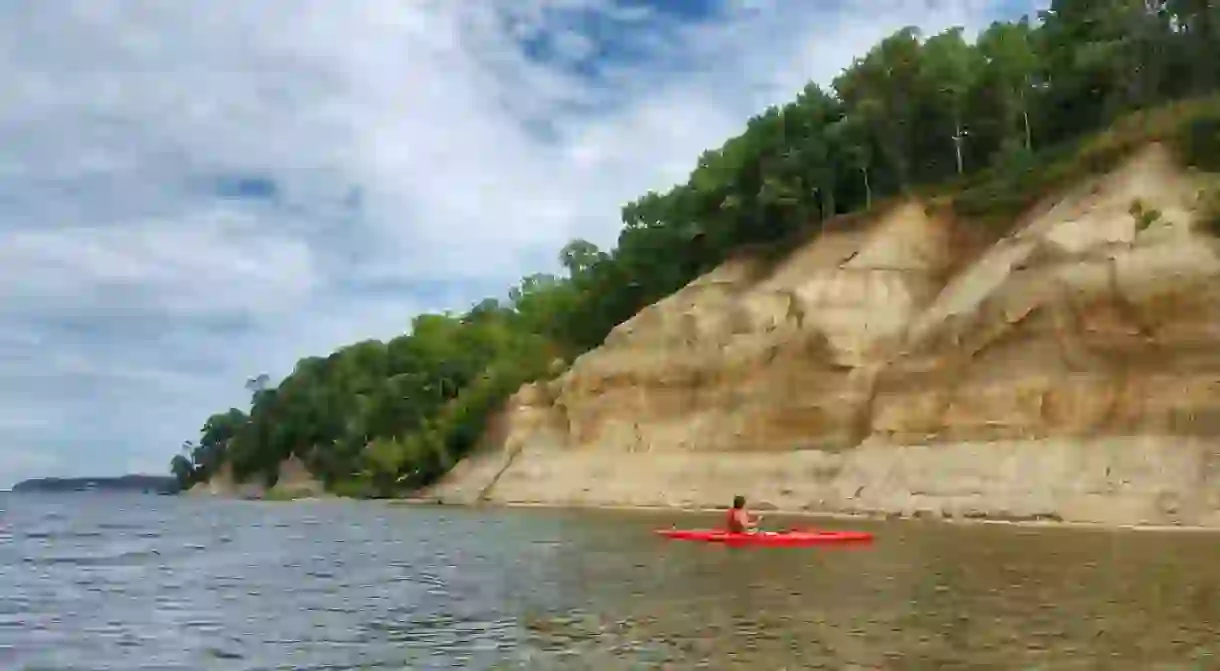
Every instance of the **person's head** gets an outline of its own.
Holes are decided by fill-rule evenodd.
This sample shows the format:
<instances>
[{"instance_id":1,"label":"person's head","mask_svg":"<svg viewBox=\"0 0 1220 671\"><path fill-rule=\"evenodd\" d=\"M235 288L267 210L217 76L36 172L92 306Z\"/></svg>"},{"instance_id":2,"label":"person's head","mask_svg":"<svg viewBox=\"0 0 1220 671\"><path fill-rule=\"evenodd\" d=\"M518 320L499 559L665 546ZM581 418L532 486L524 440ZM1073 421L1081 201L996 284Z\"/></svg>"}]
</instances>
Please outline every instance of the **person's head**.
<instances>
[{"instance_id":1,"label":"person's head","mask_svg":"<svg viewBox=\"0 0 1220 671\"><path fill-rule=\"evenodd\" d=\"M736 495L733 500L733 509L740 509L744 508L746 501L744 496L740 495Z\"/></svg>"}]
</instances>

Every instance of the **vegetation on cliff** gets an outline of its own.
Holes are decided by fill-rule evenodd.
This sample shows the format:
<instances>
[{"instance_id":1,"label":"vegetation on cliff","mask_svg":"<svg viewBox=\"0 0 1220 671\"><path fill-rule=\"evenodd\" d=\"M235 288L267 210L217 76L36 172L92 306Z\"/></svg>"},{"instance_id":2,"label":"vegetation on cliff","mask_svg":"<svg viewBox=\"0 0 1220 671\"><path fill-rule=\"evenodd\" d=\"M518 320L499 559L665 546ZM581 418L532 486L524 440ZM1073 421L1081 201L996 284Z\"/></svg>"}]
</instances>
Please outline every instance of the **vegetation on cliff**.
<instances>
[{"instance_id":1,"label":"vegetation on cliff","mask_svg":"<svg viewBox=\"0 0 1220 671\"><path fill-rule=\"evenodd\" d=\"M295 454L336 493L373 496L398 494L432 482L476 445L489 414L524 382L554 374L558 365L600 344L613 327L746 247L784 248L792 236L809 234L836 215L866 210L885 199L933 189L962 215L981 220L1008 218L1046 191L1088 171L1102 169L1134 145L1154 139L1172 140L1188 163L1220 162L1220 102L1206 97L1220 85L1220 12L1204 0L1055 0L1037 19L993 24L972 45L958 28L924 39L912 28L888 36L839 76L827 91L811 83L790 103L768 109L748 122L744 133L701 155L687 182L662 193L651 192L622 208L623 229L611 253L577 239L561 251L564 276L527 276L503 301L488 298L463 315L422 315L413 319L410 332L386 342L366 341L298 362L292 374L274 387L253 379L250 410L231 409L207 418L199 437L174 458L170 468L184 488L208 479L227 463L236 477L275 480L278 463Z\"/></svg>"}]
</instances>

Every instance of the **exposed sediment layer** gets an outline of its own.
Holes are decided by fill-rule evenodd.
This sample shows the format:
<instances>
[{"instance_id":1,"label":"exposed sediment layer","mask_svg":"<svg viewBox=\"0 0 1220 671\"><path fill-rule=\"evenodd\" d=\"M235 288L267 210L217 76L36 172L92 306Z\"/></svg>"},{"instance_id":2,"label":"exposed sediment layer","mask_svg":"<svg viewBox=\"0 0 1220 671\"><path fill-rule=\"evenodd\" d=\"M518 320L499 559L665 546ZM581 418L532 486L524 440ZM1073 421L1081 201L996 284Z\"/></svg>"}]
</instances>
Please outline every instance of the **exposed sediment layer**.
<instances>
[{"instance_id":1,"label":"exposed sediment layer","mask_svg":"<svg viewBox=\"0 0 1220 671\"><path fill-rule=\"evenodd\" d=\"M1213 237L1194 231L1211 177L1179 169L1166 149L1153 144L1107 174L1070 187L1025 214L1011 233L985 248L961 244L971 226L917 202L904 203L851 230L829 231L770 268L759 259L740 259L724 265L617 327L603 346L582 356L557 380L524 388L505 409L495 443L454 470L431 494L443 500L636 505L720 506L735 493L788 510L1049 518L1081 522L1220 525L1220 487L1213 465L1220 453L1220 249ZM1143 222L1130 212L1136 204L1158 216Z\"/></svg>"}]
</instances>

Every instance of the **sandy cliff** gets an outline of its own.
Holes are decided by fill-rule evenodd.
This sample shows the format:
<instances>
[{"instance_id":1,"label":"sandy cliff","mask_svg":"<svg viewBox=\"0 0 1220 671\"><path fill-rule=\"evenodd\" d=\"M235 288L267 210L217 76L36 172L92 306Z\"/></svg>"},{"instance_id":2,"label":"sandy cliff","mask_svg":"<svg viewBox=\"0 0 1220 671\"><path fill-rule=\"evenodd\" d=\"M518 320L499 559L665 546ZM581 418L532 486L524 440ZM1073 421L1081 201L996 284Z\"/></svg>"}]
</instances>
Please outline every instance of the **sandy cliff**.
<instances>
[{"instance_id":1,"label":"sandy cliff","mask_svg":"<svg viewBox=\"0 0 1220 671\"><path fill-rule=\"evenodd\" d=\"M273 486L269 488L259 481L240 482L235 478L230 464L224 464L216 475L206 482L199 482L185 493L192 496L215 496L229 498L262 499L266 498L277 499L312 498L326 495L324 485L312 475L298 457L293 455L279 463L277 480Z\"/></svg>"},{"instance_id":2,"label":"sandy cliff","mask_svg":"<svg viewBox=\"0 0 1220 671\"><path fill-rule=\"evenodd\" d=\"M1211 177L1180 170L1165 149L1153 144L1110 173L1066 189L1025 214L1007 236L979 245L978 227L915 201L888 209L866 224L830 230L774 266L747 259L726 264L618 326L603 346L582 356L558 380L526 387L511 400L485 450L457 468L433 493L443 500L704 506L721 505L740 491L761 505L796 510L1063 519L1107 523L1220 523L1220 244L1195 228ZM1130 212L1135 203L1160 214L1140 220Z\"/></svg>"}]
</instances>

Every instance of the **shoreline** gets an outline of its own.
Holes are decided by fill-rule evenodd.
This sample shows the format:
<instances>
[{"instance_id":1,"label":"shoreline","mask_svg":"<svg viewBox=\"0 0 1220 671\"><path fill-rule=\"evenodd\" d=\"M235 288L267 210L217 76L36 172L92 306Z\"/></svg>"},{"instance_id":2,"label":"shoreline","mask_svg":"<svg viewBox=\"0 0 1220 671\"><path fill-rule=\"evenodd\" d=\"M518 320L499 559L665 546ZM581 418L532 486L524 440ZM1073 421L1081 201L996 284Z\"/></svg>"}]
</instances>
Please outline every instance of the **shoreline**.
<instances>
[{"instance_id":1,"label":"shoreline","mask_svg":"<svg viewBox=\"0 0 1220 671\"><path fill-rule=\"evenodd\" d=\"M1098 532L1189 533L1205 533L1220 534L1220 528L1194 525L1123 524L1116 525L1093 522L1069 521L1049 519L1006 519L994 517L978 517L958 518L927 516L907 516L885 513L852 513L846 512L770 509L755 509L766 517L847 521L929 523L956 526L1002 526L1037 529L1057 529ZM381 500L385 505L400 506L452 507L462 509L526 509L637 513L658 513L692 515L723 514L727 507L700 508L656 505L555 503L537 502L499 502L457 503L425 498L398 498Z\"/></svg>"},{"instance_id":2,"label":"shoreline","mask_svg":"<svg viewBox=\"0 0 1220 671\"><path fill-rule=\"evenodd\" d=\"M1120 524L1048 519L1008 519L997 517L945 517L926 515L906 516L897 513L869 512L858 513L827 511L774 509L754 509L765 516L798 519L818 519L840 521L919 523L955 526L994 526L1039 529L1058 529L1095 532L1118 532L1220 534L1220 527L1134 523ZM690 507L655 505L524 502L451 502L430 498L410 497L378 499L364 499L334 495L283 499L250 499L213 495L206 498L277 504L337 502L375 503L392 507L445 507L466 510L493 509L527 509L584 512L607 512L648 514L695 515L723 514L728 507Z\"/></svg>"}]
</instances>

